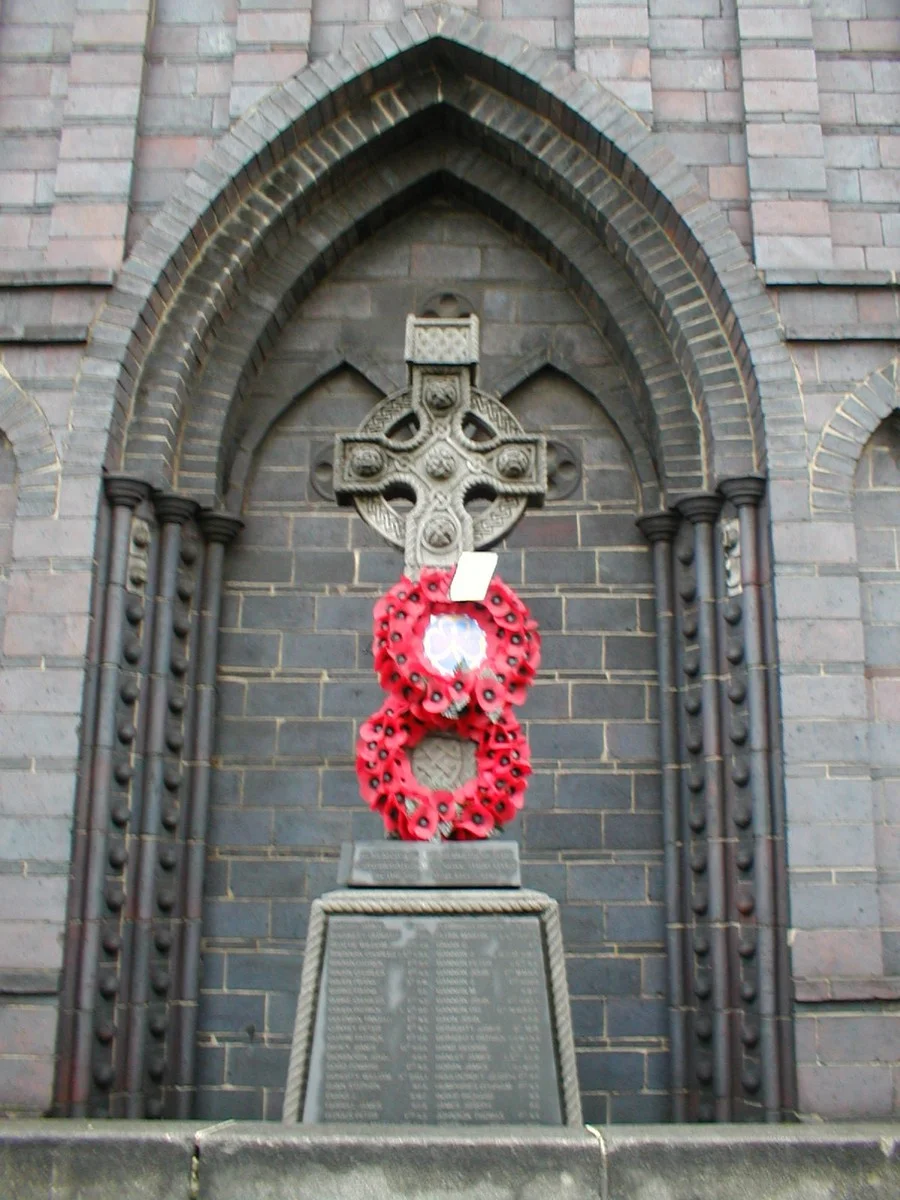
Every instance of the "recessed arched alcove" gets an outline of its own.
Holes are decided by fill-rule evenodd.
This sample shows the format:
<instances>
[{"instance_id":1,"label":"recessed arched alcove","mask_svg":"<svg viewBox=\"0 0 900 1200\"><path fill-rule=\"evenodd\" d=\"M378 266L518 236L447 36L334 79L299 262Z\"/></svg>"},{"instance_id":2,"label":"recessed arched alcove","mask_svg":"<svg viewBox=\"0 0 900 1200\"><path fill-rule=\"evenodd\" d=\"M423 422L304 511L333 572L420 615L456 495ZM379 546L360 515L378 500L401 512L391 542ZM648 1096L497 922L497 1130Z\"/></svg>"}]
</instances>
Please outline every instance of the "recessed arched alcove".
<instances>
[{"instance_id":1,"label":"recessed arched alcove","mask_svg":"<svg viewBox=\"0 0 900 1200\"><path fill-rule=\"evenodd\" d=\"M719 482L729 483L749 555L758 549L756 514L766 462L791 464L795 383L760 283L724 219L640 121L595 85L513 39L494 45L488 28L440 5L424 9L419 42L399 29L396 55L365 39L353 64L337 55L277 89L227 135L137 246L94 337L79 383L86 404L109 404L108 499L112 549L98 617L118 637L87 718L85 760L93 765L84 827L107 831L89 843L75 889L58 1095L67 1112L189 1116L199 1088L206 1114L276 1116L305 902L331 880L336 841L369 828L350 778L354 713L366 694L365 627L374 593L395 577L398 561L327 497L327 443L378 397L404 385L402 320L437 292L461 290L483 318L482 385L543 426L560 409L559 501L523 523L502 550L511 581L536 603L551 649L529 718L541 762L522 829L533 882L564 898L587 1109L594 1119L658 1119L670 1113L707 1119L780 1112L782 1069L774 1043L775 922L764 927L760 958L767 976L761 1035L742 1050L729 973L740 970L748 1012L758 994L743 977L758 971L724 946L744 918L721 911L691 916L679 873L708 871L702 853L687 861L677 838L687 787L708 787L710 814L723 817L719 715L735 709L731 731L769 716L765 697L718 693L718 637L740 664L760 643L742 641L743 605L732 605L720 634L713 619L725 585L714 563ZM716 927L714 994L684 1043L696 1007L684 987L707 986L704 940L683 941L690 924ZM256 886L273 864L285 867L291 898L235 893L235 879ZM702 682L707 731L685 724L676 708L695 675ZM681 589L672 605L672 539L683 515ZM727 871L715 841L711 872L722 903ZM770 399L781 434L767 450L763 415ZM89 895L83 882L106 874L111 846L116 864L103 892ZM752 772L735 750L732 791L748 786ZM765 821L771 812L758 760L752 774ZM758 628L761 600L754 580L748 609ZM116 1036L117 1005L127 1017L127 1037ZM679 1042L667 1077L666 1036ZM117 929L104 940L93 912Z\"/></svg>"},{"instance_id":2,"label":"recessed arched alcove","mask_svg":"<svg viewBox=\"0 0 900 1200\"><path fill-rule=\"evenodd\" d=\"M372 378L403 381L403 318L449 280L462 280L481 325L481 378L514 383L505 400L526 427L546 433L576 477L561 473L559 490L542 510L528 515L500 547L500 572L528 602L544 630L544 667L524 710L536 768L524 815L503 834L521 842L526 883L546 889L561 902L586 1111L597 1121L661 1120L669 1117L655 643L650 552L634 521L642 510L642 487L632 451L605 406L627 418L637 405L625 371L564 280L504 227L446 194L413 208L349 253L303 303L271 349L246 402L249 413L279 413L249 459L239 509L245 527L226 557L219 661L214 796L209 834L203 952L206 976L199 1009L200 1116L278 1116L310 901L334 884L340 842L381 835L380 822L364 809L353 770L355 731L383 699L369 656L371 608L378 595L402 574L402 555L376 538L354 511L337 508L316 468L327 462L334 433L352 430L381 395ZM346 347L359 368L341 365L296 395L296 381L335 346ZM570 363L583 382L548 364L520 379L515 370L536 357ZM646 446L638 439L637 456L647 463Z\"/></svg>"}]
</instances>

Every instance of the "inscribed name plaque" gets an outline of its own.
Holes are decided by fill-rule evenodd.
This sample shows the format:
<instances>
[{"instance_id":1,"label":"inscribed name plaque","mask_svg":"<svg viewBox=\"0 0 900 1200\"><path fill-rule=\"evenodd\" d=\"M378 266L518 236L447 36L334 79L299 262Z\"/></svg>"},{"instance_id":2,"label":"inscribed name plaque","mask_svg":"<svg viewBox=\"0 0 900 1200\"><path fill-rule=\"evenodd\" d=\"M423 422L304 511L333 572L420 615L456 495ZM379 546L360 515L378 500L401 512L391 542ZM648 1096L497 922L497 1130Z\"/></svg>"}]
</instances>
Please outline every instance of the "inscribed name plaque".
<instances>
[{"instance_id":1,"label":"inscribed name plaque","mask_svg":"<svg viewBox=\"0 0 900 1200\"><path fill-rule=\"evenodd\" d=\"M556 905L541 893L473 890L423 894L368 890L334 892L317 902L312 915L285 1101L285 1121L428 1125L556 1125L581 1123Z\"/></svg>"}]
</instances>

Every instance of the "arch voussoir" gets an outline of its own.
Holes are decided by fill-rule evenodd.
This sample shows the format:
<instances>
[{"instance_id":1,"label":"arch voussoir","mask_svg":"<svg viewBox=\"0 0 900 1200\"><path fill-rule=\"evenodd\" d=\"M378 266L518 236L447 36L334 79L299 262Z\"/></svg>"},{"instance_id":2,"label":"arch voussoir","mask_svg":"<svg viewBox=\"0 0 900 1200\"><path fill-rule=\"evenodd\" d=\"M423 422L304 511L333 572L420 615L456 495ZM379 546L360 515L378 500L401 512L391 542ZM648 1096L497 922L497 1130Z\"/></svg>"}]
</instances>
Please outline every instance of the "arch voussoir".
<instances>
[{"instance_id":1,"label":"arch voussoir","mask_svg":"<svg viewBox=\"0 0 900 1200\"><path fill-rule=\"evenodd\" d=\"M619 267L596 254L592 263L574 263L557 248L555 265L587 305L593 297L593 313L645 407L641 437L658 472L667 462L666 440L653 433L655 405L667 404L679 419L670 419L668 428L696 429L692 402L658 328ZM374 206L402 202L398 190L401 184L415 197L418 187L437 175L502 223L522 233L531 231L529 239L539 250L547 248L572 219L569 215L542 234L540 217L523 181L509 178L501 167L468 149L436 148L432 145L420 150L421 159L404 152L401 161L387 163L383 173L372 178L364 195L347 188L356 198L357 208L329 200L328 226L334 235L371 219ZM234 427L242 400L248 393L258 360L257 346L272 335L274 298L265 310L247 301L226 340L229 353L200 384L193 403L203 416L201 435L185 430L177 483L210 503L226 484L227 462L221 460L213 482L208 472L211 442L230 447L241 432ZM302 224L283 259L260 267L269 287L277 274L283 295L278 312L292 313L319 275L310 271L311 247L320 239L308 237ZM702 478L696 431L691 435L694 453L671 478L673 491L696 489ZM519 210L503 214L503 196L512 190L518 193ZM219 412L220 427L213 433L209 414ZM543 220L549 220L546 200ZM337 213L343 216L335 227Z\"/></svg>"},{"instance_id":2,"label":"arch voussoir","mask_svg":"<svg viewBox=\"0 0 900 1200\"><path fill-rule=\"evenodd\" d=\"M810 476L810 501L813 511L851 513L852 507L854 478L857 465L869 439L883 420L900 407L900 357L896 357L888 364L872 373L852 392L846 394L821 433L813 455Z\"/></svg>"},{"instance_id":3,"label":"arch voussoir","mask_svg":"<svg viewBox=\"0 0 900 1200\"><path fill-rule=\"evenodd\" d=\"M753 370L760 355L780 350L770 337L774 316L744 252L721 213L701 197L697 183L639 118L599 86L516 36L440 3L361 40L355 49L319 61L269 94L225 135L153 223L136 248L95 336L96 356L84 363L81 385L93 395L107 394L111 409L110 466L123 461L126 428L130 449L148 439L141 429L143 396L167 393L174 406L152 433L164 474L171 475L186 395L255 264L297 232L301 198L318 200L340 185L357 162L379 158L391 138L410 138L415 120L450 113L476 131L483 147L544 186L597 229L641 288L674 349L701 420L709 456L705 484L724 474L760 469L766 461L765 427ZM782 346L774 392L781 419L778 442L788 463L802 415ZM695 283L709 312L692 324L675 297ZM228 226L242 233L230 246L227 261L208 275L197 270L213 264L212 248ZM176 329L192 365L186 374L173 360ZM705 357L701 347L707 331L728 353ZM176 310L190 299L193 317L179 326ZM136 333L123 351L117 325ZM336 242L324 255L341 252Z\"/></svg>"}]
</instances>

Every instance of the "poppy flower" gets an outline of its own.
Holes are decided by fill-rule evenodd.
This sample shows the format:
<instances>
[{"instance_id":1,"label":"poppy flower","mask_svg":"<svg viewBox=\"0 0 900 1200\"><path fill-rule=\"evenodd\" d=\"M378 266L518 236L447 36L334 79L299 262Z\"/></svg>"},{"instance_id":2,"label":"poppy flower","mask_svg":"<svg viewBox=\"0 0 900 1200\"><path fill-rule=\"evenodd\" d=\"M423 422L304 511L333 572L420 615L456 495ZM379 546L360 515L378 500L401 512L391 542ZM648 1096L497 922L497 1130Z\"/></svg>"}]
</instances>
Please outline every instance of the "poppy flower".
<instances>
[{"instance_id":1,"label":"poppy flower","mask_svg":"<svg viewBox=\"0 0 900 1200\"><path fill-rule=\"evenodd\" d=\"M495 827L495 819L489 807L480 800L476 799L467 805L455 823L455 830L467 833L470 837L483 838L488 837Z\"/></svg>"},{"instance_id":2,"label":"poppy flower","mask_svg":"<svg viewBox=\"0 0 900 1200\"><path fill-rule=\"evenodd\" d=\"M489 588L484 604L495 621L502 620L512 609L509 590L495 580Z\"/></svg>"},{"instance_id":3,"label":"poppy flower","mask_svg":"<svg viewBox=\"0 0 900 1200\"><path fill-rule=\"evenodd\" d=\"M431 804L423 800L418 803L411 811L407 811L406 821L411 837L416 840L429 841L433 839L438 830L440 819L436 808Z\"/></svg>"},{"instance_id":4,"label":"poppy flower","mask_svg":"<svg viewBox=\"0 0 900 1200\"><path fill-rule=\"evenodd\" d=\"M421 706L425 713L440 715L453 705L455 701L450 681L439 677L429 681L426 692L421 702Z\"/></svg>"},{"instance_id":5,"label":"poppy flower","mask_svg":"<svg viewBox=\"0 0 900 1200\"><path fill-rule=\"evenodd\" d=\"M443 823L452 822L455 817L456 804L454 798L454 793L450 791L435 790L432 795L432 801L438 821Z\"/></svg>"},{"instance_id":6,"label":"poppy flower","mask_svg":"<svg viewBox=\"0 0 900 1200\"><path fill-rule=\"evenodd\" d=\"M507 699L506 688L493 672L484 671L476 678L475 689L475 698L482 711L493 721L498 721L502 715Z\"/></svg>"},{"instance_id":7,"label":"poppy flower","mask_svg":"<svg viewBox=\"0 0 900 1200\"><path fill-rule=\"evenodd\" d=\"M436 601L447 601L449 594L449 588L453 573L445 569L425 567L420 573L419 585L425 602L430 604Z\"/></svg>"},{"instance_id":8,"label":"poppy flower","mask_svg":"<svg viewBox=\"0 0 900 1200\"><path fill-rule=\"evenodd\" d=\"M497 826L502 826L507 822L515 818L518 810L513 804L510 797L501 793L497 793L490 802L486 802L486 806L489 807Z\"/></svg>"},{"instance_id":9,"label":"poppy flower","mask_svg":"<svg viewBox=\"0 0 900 1200\"><path fill-rule=\"evenodd\" d=\"M406 815L400 803L393 797L387 801L381 812L386 832L389 835L398 835L402 837L406 829Z\"/></svg>"}]
</instances>

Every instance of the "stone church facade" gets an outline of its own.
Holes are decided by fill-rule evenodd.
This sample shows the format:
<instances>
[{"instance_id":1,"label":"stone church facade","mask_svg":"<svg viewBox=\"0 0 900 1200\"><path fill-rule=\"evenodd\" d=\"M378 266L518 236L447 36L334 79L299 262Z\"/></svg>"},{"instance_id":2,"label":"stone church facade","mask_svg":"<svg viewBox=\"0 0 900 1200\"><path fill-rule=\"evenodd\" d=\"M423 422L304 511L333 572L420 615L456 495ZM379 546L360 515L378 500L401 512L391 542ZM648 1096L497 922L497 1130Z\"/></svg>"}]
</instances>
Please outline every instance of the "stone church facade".
<instances>
[{"instance_id":1,"label":"stone church facade","mask_svg":"<svg viewBox=\"0 0 900 1200\"><path fill-rule=\"evenodd\" d=\"M900 1106L900 305L900 25L894 0L469 0L3 0L0 32L0 1109L13 1114L279 1119L310 901L334 885L339 844L380 833L357 794L352 755L357 725L381 702L369 647L372 601L400 576L403 558L333 497L333 435L354 430L375 402L406 385L405 317L478 315L481 332L479 384L548 441L548 498L499 545L500 570L541 620L545 661L524 713L536 768L523 816L506 833L520 841L525 881L560 901L585 1119L596 1123L885 1117Z\"/></svg>"}]
</instances>

